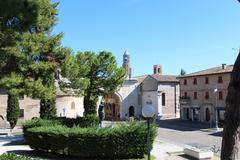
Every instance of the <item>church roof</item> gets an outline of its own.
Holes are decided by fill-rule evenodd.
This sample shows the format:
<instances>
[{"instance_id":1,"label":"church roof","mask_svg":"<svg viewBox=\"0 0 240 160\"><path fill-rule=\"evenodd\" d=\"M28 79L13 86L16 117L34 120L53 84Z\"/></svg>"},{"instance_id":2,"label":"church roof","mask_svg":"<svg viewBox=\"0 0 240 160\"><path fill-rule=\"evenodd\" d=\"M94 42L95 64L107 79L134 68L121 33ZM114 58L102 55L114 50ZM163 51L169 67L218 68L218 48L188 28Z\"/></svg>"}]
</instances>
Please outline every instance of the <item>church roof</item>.
<instances>
[{"instance_id":1,"label":"church roof","mask_svg":"<svg viewBox=\"0 0 240 160\"><path fill-rule=\"evenodd\" d=\"M145 75L134 77L135 78L141 83L147 76L149 76L155 79L159 82L179 82L179 81L176 76L172 75L163 75L157 74L153 74L151 75Z\"/></svg>"},{"instance_id":2,"label":"church roof","mask_svg":"<svg viewBox=\"0 0 240 160\"><path fill-rule=\"evenodd\" d=\"M179 81L176 76L172 75L167 75L153 74L154 75L149 75L158 81L159 82L179 82Z\"/></svg>"},{"instance_id":3,"label":"church roof","mask_svg":"<svg viewBox=\"0 0 240 160\"><path fill-rule=\"evenodd\" d=\"M223 69L223 66L219 66L217 67L211 68L204 70L188 74L180 76L178 76L178 78L191 77L198 76L211 75L216 74L231 73L233 69L233 65L226 65Z\"/></svg>"}]
</instances>

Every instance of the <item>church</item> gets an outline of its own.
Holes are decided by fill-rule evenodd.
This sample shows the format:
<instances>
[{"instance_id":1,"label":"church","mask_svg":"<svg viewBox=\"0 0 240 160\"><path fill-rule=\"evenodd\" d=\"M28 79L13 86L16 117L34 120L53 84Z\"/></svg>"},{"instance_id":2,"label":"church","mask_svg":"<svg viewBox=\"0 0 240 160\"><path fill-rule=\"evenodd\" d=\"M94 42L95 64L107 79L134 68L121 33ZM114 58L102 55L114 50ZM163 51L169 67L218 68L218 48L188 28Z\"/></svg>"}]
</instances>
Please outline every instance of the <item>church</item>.
<instances>
[{"instance_id":1,"label":"church","mask_svg":"<svg viewBox=\"0 0 240 160\"><path fill-rule=\"evenodd\" d=\"M174 118L180 118L180 108L179 99L180 93L179 80L173 75L162 75L162 65L153 65L153 74L148 74L136 77L132 77L132 70L130 60L130 54L126 51L123 56L123 66L126 70L127 74L127 78L117 92L104 96L103 98L105 105L105 119L114 121L121 120L126 120L130 117L134 117L136 119L142 119L142 109L144 105L153 105L155 113L155 118L161 119Z\"/></svg>"},{"instance_id":2,"label":"church","mask_svg":"<svg viewBox=\"0 0 240 160\"><path fill-rule=\"evenodd\" d=\"M174 118L179 118L180 113L179 108L179 98L180 94L179 87L179 81L176 76L170 75L162 75L162 65L153 65L153 74L148 74L136 77L132 77L132 70L130 60L130 54L126 51L123 56L123 67L125 68L127 73L127 77L123 84L114 94L110 94L102 97L104 101L105 119L113 121L126 120L130 117L134 117L136 119L142 119L142 107L147 104L153 106L155 111L155 118L161 119ZM71 96L61 91L57 82L56 84L57 89L56 96L56 102L57 116L60 116L74 118L79 116L83 116L84 109L83 104L83 97L79 97ZM26 120L28 120L34 117L39 117L40 105L40 101L37 99L32 99L26 96L22 96L19 101L20 107L20 116L18 121L18 125L20 125ZM5 91L0 89L0 115L2 115L5 120L0 120L0 128L5 128L10 126L6 120L7 100L7 95Z\"/></svg>"}]
</instances>

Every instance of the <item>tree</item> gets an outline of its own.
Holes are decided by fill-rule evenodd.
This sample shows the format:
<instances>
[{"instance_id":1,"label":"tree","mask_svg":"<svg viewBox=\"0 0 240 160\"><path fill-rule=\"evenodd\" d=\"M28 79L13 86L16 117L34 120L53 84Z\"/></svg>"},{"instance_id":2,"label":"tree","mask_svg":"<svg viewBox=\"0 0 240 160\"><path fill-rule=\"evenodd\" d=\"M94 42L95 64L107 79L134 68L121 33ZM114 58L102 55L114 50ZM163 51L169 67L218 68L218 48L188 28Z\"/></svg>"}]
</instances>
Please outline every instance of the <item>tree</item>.
<instances>
[{"instance_id":1,"label":"tree","mask_svg":"<svg viewBox=\"0 0 240 160\"><path fill-rule=\"evenodd\" d=\"M224 124L223 135L222 144L221 155L221 159L224 160L235 160L240 159L240 75L239 77L240 69L240 53L234 65L234 66L233 70L231 74L231 80L228 87L228 94L226 98L226 107Z\"/></svg>"},{"instance_id":2,"label":"tree","mask_svg":"<svg viewBox=\"0 0 240 160\"><path fill-rule=\"evenodd\" d=\"M10 124L11 129L13 129L17 123L20 113L19 102L18 94L13 92L12 90L8 95L7 110L7 120Z\"/></svg>"},{"instance_id":3,"label":"tree","mask_svg":"<svg viewBox=\"0 0 240 160\"><path fill-rule=\"evenodd\" d=\"M63 75L64 73L67 78L75 84L75 88L79 88L83 91L84 99L84 115L97 114L96 109L97 105L98 97L105 94L113 93L123 82L125 78L125 68L118 68L116 62L115 57L110 52L102 51L97 54L93 52L78 52L74 60L73 56L62 68ZM73 68L71 70L67 68ZM84 88L83 85L81 85L84 84Z\"/></svg>"},{"instance_id":4,"label":"tree","mask_svg":"<svg viewBox=\"0 0 240 160\"><path fill-rule=\"evenodd\" d=\"M226 98L226 107L224 123L223 136L222 141L221 156L221 160L235 160L240 159L240 75L239 77L240 69L240 51L239 54L235 62L232 73L231 74L231 79L228 88L228 94ZM237 1L240 2L240 0Z\"/></svg>"},{"instance_id":5,"label":"tree","mask_svg":"<svg viewBox=\"0 0 240 160\"><path fill-rule=\"evenodd\" d=\"M0 74L0 78L5 80L0 85L3 88L8 92L13 89L20 89L22 93L28 96L41 99L41 117L48 117L55 116L56 112L55 105L56 93L55 82L55 74L59 67L64 61L66 53L66 49L61 47L61 39L64 35L62 33L55 35L51 35L51 31L56 22L57 8L58 3L51 4L51 0L20 0L18 1L12 0L0 1ZM17 77L21 77L23 81L21 85L17 87L9 85L7 82L11 82L12 74ZM9 81L5 79L9 77Z\"/></svg>"},{"instance_id":6,"label":"tree","mask_svg":"<svg viewBox=\"0 0 240 160\"><path fill-rule=\"evenodd\" d=\"M187 72L183 69L181 69L180 75L185 75L186 73Z\"/></svg>"}]
</instances>

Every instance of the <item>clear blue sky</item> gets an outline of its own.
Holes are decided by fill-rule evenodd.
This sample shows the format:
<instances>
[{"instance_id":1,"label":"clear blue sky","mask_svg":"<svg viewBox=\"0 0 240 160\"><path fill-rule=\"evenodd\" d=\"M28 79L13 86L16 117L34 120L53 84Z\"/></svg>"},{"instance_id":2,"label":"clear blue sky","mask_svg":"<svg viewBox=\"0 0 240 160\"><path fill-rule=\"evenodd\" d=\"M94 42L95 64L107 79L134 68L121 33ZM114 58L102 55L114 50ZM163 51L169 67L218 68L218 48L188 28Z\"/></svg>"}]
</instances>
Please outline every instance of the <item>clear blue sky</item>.
<instances>
[{"instance_id":1,"label":"clear blue sky","mask_svg":"<svg viewBox=\"0 0 240 160\"><path fill-rule=\"evenodd\" d=\"M63 45L72 48L74 52L91 50L96 52L104 50L112 52L116 57L119 67L122 63L122 56L125 50L128 50L131 56L131 63L134 76L152 73L152 66L155 64L162 64L163 68L163 74L179 74L182 67L188 73L220 65L223 63L233 64L238 52L240 45L240 4L235 0L60 0L59 11L59 20L54 30L55 33L62 32L64 33Z\"/></svg>"}]
</instances>

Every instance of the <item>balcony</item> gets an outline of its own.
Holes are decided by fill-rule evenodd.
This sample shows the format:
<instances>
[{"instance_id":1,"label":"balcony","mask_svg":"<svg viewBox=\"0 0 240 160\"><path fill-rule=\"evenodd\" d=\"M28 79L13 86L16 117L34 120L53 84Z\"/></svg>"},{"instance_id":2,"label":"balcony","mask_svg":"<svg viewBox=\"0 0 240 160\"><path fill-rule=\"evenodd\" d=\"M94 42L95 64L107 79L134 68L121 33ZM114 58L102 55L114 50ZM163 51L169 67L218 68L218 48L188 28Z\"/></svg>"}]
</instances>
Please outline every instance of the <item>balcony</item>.
<instances>
[{"instance_id":1,"label":"balcony","mask_svg":"<svg viewBox=\"0 0 240 160\"><path fill-rule=\"evenodd\" d=\"M191 100L192 99L188 96L180 96L180 104L190 104Z\"/></svg>"}]
</instances>

